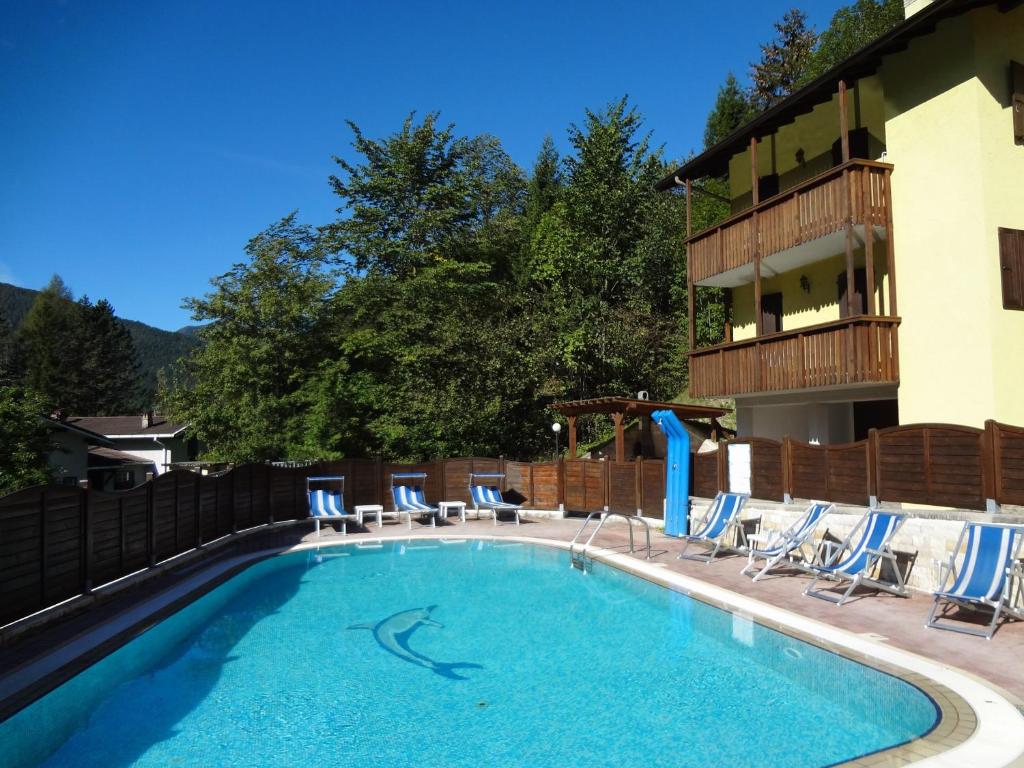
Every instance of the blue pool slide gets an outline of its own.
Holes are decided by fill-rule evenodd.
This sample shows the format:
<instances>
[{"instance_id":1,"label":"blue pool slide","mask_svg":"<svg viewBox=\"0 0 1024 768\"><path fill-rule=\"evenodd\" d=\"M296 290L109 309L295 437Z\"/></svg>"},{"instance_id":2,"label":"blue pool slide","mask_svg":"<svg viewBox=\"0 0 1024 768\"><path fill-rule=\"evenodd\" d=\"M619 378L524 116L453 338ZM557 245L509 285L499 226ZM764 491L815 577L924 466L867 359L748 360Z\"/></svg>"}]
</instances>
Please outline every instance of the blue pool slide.
<instances>
[{"instance_id":1,"label":"blue pool slide","mask_svg":"<svg viewBox=\"0 0 1024 768\"><path fill-rule=\"evenodd\" d=\"M685 535L688 531L689 490L690 486L690 434L672 411L660 410L652 412L652 417L666 436L668 445L666 461L666 485L665 530L666 535L675 536Z\"/></svg>"}]
</instances>

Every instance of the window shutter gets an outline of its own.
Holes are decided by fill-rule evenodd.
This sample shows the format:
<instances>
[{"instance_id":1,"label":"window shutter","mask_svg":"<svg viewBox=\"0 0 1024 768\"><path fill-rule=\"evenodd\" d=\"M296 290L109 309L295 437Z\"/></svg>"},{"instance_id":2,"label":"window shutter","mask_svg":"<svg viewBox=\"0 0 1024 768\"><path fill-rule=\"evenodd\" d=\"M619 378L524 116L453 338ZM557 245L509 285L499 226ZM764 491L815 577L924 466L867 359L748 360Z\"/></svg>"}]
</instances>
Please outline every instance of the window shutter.
<instances>
[{"instance_id":1,"label":"window shutter","mask_svg":"<svg viewBox=\"0 0 1024 768\"><path fill-rule=\"evenodd\" d=\"M1003 309L1024 310L1024 230L1019 230L1004 228L999 228L998 232L999 242L1001 282L1002 287Z\"/></svg>"}]
</instances>

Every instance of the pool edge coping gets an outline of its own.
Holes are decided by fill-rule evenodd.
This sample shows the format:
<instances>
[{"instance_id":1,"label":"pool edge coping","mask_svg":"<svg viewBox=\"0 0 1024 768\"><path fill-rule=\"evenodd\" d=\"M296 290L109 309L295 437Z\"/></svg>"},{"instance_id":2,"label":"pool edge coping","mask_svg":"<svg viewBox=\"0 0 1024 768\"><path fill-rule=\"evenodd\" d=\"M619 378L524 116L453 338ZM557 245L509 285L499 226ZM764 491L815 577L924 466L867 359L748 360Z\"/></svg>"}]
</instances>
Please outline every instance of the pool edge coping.
<instances>
[{"instance_id":1,"label":"pool edge coping","mask_svg":"<svg viewBox=\"0 0 1024 768\"><path fill-rule=\"evenodd\" d=\"M906 650L889 645L665 568L665 564L642 561L613 549L591 546L583 548L593 560L733 613L901 679L928 694L941 714L930 732L917 739L831 766L835 768L879 768L883 765L910 764L924 768L958 768L963 765L1024 766L1024 706L1017 697L975 674ZM2 719L7 719L75 675L256 562L280 555L329 547L420 540L452 539L533 544L568 551L569 541L528 536L415 531L402 536L350 540L302 542L247 552L197 570L189 577L126 611L117 630L107 621L0 677L0 711L9 710Z\"/></svg>"}]
</instances>

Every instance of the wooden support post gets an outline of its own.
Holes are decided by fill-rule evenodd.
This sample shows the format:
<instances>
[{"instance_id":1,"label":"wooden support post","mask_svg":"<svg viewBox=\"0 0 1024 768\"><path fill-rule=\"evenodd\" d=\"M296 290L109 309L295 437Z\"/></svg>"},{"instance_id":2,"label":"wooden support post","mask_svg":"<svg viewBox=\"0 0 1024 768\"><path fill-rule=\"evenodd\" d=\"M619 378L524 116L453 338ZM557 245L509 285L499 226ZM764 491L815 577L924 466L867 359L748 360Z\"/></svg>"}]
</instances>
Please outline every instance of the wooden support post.
<instances>
[{"instance_id":1,"label":"wooden support post","mask_svg":"<svg viewBox=\"0 0 1024 768\"><path fill-rule=\"evenodd\" d=\"M732 288L723 289L725 317L724 336L724 341L730 344L733 340L731 316L732 318L732 303L733 299Z\"/></svg>"},{"instance_id":2,"label":"wooden support post","mask_svg":"<svg viewBox=\"0 0 1024 768\"><path fill-rule=\"evenodd\" d=\"M689 242L686 246L686 262L688 297L688 336L689 350L696 349L696 294L692 271L692 264L690 258L690 247ZM690 237L692 233L692 214L691 210L692 186L692 181L688 178L686 182L686 237Z\"/></svg>"},{"instance_id":3,"label":"wooden support post","mask_svg":"<svg viewBox=\"0 0 1024 768\"><path fill-rule=\"evenodd\" d=\"M625 461L624 446L624 420L625 414L621 412L611 414L615 429L615 461L621 463Z\"/></svg>"},{"instance_id":4,"label":"wooden support post","mask_svg":"<svg viewBox=\"0 0 1024 768\"><path fill-rule=\"evenodd\" d=\"M847 104L847 86L844 80L840 80L838 86L838 99L842 161L847 162L850 158L848 117Z\"/></svg>"},{"instance_id":5,"label":"wooden support post","mask_svg":"<svg viewBox=\"0 0 1024 768\"><path fill-rule=\"evenodd\" d=\"M874 237L874 226L871 211L871 188L872 174L871 169L865 168L860 171L862 178L862 216L864 232L865 264L866 277L867 305L868 315L876 315L876 309L874 263L873 245Z\"/></svg>"},{"instance_id":6,"label":"wooden support post","mask_svg":"<svg viewBox=\"0 0 1024 768\"><path fill-rule=\"evenodd\" d=\"M894 241L892 207L891 180L891 170L886 169L884 173L884 185L883 200L885 201L886 219L887 265L887 276L889 292L889 316L894 317L898 316L896 289L896 283L894 253Z\"/></svg>"},{"instance_id":7,"label":"wooden support post","mask_svg":"<svg viewBox=\"0 0 1024 768\"><path fill-rule=\"evenodd\" d=\"M568 428L568 455L570 459L576 459L577 439L577 432L576 430L577 418L576 414L567 416Z\"/></svg>"},{"instance_id":8,"label":"wooden support post","mask_svg":"<svg viewBox=\"0 0 1024 768\"><path fill-rule=\"evenodd\" d=\"M845 234L845 264L847 283L847 317L851 318L862 313L856 302L854 257L853 253L852 186L850 169L845 168L842 177L842 189L844 210L843 214ZM843 163L849 161L848 119L846 101L846 82L841 80L839 84L838 100L839 104L840 134ZM841 379L842 384L857 381L858 375L856 340L852 324L847 331L846 358L846 377Z\"/></svg>"},{"instance_id":9,"label":"wooden support post","mask_svg":"<svg viewBox=\"0 0 1024 768\"><path fill-rule=\"evenodd\" d=\"M752 261L754 266L754 291L755 335L760 337L763 333L763 329L761 305L761 283L758 222L757 211L754 210L751 220L751 240L750 244ZM758 147L757 137L753 136L750 141L751 169L752 197L752 205L755 209L759 202Z\"/></svg>"}]
</instances>

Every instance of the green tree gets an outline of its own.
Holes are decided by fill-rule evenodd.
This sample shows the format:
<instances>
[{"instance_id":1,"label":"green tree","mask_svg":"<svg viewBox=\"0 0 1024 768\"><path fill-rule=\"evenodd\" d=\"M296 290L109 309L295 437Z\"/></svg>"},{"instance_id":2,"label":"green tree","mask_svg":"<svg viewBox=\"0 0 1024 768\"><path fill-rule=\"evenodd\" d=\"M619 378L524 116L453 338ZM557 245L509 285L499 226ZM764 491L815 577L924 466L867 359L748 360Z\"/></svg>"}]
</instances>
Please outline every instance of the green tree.
<instances>
[{"instance_id":1,"label":"green tree","mask_svg":"<svg viewBox=\"0 0 1024 768\"><path fill-rule=\"evenodd\" d=\"M38 295L20 327L17 341L19 348L18 355L25 385L42 396L50 409L59 407L71 413L76 405L76 394L81 386L81 364L79 326L80 314L70 291L56 274Z\"/></svg>"},{"instance_id":2,"label":"green tree","mask_svg":"<svg viewBox=\"0 0 1024 768\"><path fill-rule=\"evenodd\" d=\"M209 321L198 333L205 343L184 359L160 393L163 406L175 419L190 422L193 434L207 445L209 458L236 460L330 457L331 453L310 442L307 420L318 384L316 378L335 344L329 300L335 288L334 278L324 265L324 254L318 237L309 227L298 225L293 213L253 238L245 248L248 259L211 281L215 290L205 296L184 301L196 321Z\"/></svg>"},{"instance_id":3,"label":"green tree","mask_svg":"<svg viewBox=\"0 0 1024 768\"><path fill-rule=\"evenodd\" d=\"M532 402L531 378L522 368L519 339L512 335L524 302L510 289L522 250L525 183L521 172L492 137L458 137L452 125L440 130L433 113L418 125L408 118L400 132L379 140L368 139L353 124L359 161L339 162L344 178L334 178L334 189L350 216L324 228L333 247L351 258L354 266L335 300L341 354L322 384L366 417L342 430L321 419L321 432L357 453L412 459L441 455L507 452L524 444L520 433L507 427L525 402Z\"/></svg>"},{"instance_id":4,"label":"green tree","mask_svg":"<svg viewBox=\"0 0 1024 768\"><path fill-rule=\"evenodd\" d=\"M571 399L627 393L646 388L655 396L673 397L683 384L685 281L677 257L684 219L678 197L654 192L654 184L668 169L659 151L652 150L638 111L623 99L598 112L587 111L582 125L569 129L574 153L565 160L565 183L560 199L543 217L532 239L531 276L547 321L539 336L547 350L541 353L548 379L543 388L558 397Z\"/></svg>"},{"instance_id":5,"label":"green tree","mask_svg":"<svg viewBox=\"0 0 1024 768\"><path fill-rule=\"evenodd\" d=\"M74 412L90 415L105 416L131 413L141 408L140 393L140 366L132 336L123 321L116 317L112 305L104 298L93 305L86 296L78 301L80 319L76 341L79 364L78 387L69 406Z\"/></svg>"},{"instance_id":6,"label":"green tree","mask_svg":"<svg viewBox=\"0 0 1024 768\"><path fill-rule=\"evenodd\" d=\"M820 36L802 79L805 83L826 72L903 21L904 9L902 0L857 0L850 5L842 7L835 12L828 27Z\"/></svg>"},{"instance_id":7,"label":"green tree","mask_svg":"<svg viewBox=\"0 0 1024 768\"><path fill-rule=\"evenodd\" d=\"M755 114L747 97L734 75L730 72L718 92L715 103L706 121L704 136L704 148L707 149L719 142L752 118Z\"/></svg>"},{"instance_id":8,"label":"green tree","mask_svg":"<svg viewBox=\"0 0 1024 768\"><path fill-rule=\"evenodd\" d=\"M11 493L19 489L48 482L51 478L48 465L48 454L51 449L50 433L41 415L46 411L45 400L36 393L21 386L1 385L0 390L0 495Z\"/></svg>"},{"instance_id":9,"label":"green tree","mask_svg":"<svg viewBox=\"0 0 1024 768\"><path fill-rule=\"evenodd\" d=\"M369 139L353 121L348 123L354 135L353 147L362 158L357 164L335 157L343 175L330 177L332 188L342 201L342 217L324 229L334 250L352 257L357 271L371 270L403 277L442 258L471 262L490 240L514 235L514 213L518 213L523 192L523 175L492 136L456 137L453 126L438 127L438 113L430 113L418 124L414 115L407 116L400 131L380 140Z\"/></svg>"},{"instance_id":10,"label":"green tree","mask_svg":"<svg viewBox=\"0 0 1024 768\"><path fill-rule=\"evenodd\" d=\"M811 62L814 47L817 39L813 28L808 28L806 13L794 8L786 13L782 19L774 24L777 35L773 40L761 46L761 60L751 66L750 102L757 112L766 110L790 95L802 80Z\"/></svg>"}]
</instances>

